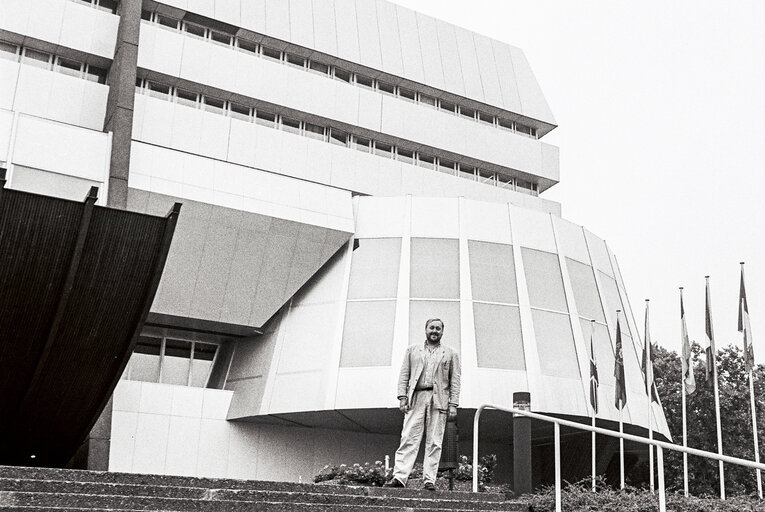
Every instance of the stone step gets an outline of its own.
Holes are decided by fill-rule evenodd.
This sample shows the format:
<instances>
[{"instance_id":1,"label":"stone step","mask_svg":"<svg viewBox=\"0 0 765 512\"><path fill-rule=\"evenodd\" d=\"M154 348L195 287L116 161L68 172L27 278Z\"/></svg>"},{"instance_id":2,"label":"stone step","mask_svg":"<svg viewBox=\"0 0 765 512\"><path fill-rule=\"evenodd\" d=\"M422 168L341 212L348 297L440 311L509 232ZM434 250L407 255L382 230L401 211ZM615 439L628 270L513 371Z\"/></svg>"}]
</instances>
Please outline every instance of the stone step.
<instances>
[{"instance_id":1,"label":"stone step","mask_svg":"<svg viewBox=\"0 0 765 512\"><path fill-rule=\"evenodd\" d=\"M289 512L297 511L336 512L358 511L379 512L398 512L414 510L421 512L444 511L443 501L438 499L421 500L423 506L414 508L405 504L387 502L384 498L377 503L319 503L303 501L285 502L269 501L195 500L187 499L129 496L115 496L76 494L11 492L0 492L0 510L108 510L124 512L128 511L203 512L235 512L255 510ZM527 510L526 505L516 502L506 502L502 504L494 503L503 507L494 510L516 511ZM475 508L448 508L453 512L472 512Z\"/></svg>"},{"instance_id":2,"label":"stone step","mask_svg":"<svg viewBox=\"0 0 765 512\"><path fill-rule=\"evenodd\" d=\"M417 498L429 498L433 496L432 492L423 490L358 486L345 486L306 484L286 482L208 478L179 476L61 469L5 466L0 466L0 482L5 480L54 481L124 485L130 485L148 488L159 487L174 487L192 489L262 490L340 495L373 496L378 495ZM505 494L493 493L476 493L455 491L448 494L460 500L486 502L505 501ZM27 490L35 490L32 486Z\"/></svg>"}]
</instances>

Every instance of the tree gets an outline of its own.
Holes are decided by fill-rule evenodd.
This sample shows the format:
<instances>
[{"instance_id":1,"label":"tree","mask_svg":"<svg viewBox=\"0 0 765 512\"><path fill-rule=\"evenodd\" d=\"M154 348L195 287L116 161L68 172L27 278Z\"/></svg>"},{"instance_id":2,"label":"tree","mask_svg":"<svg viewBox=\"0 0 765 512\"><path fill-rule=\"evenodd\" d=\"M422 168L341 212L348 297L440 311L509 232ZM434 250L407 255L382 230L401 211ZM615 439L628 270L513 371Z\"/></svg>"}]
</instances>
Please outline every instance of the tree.
<instances>
[{"instance_id":1,"label":"tree","mask_svg":"<svg viewBox=\"0 0 765 512\"><path fill-rule=\"evenodd\" d=\"M721 424L724 454L750 460L754 459L748 376L745 371L742 350L736 346L730 345L719 350L716 356L721 414ZM687 397L687 446L717 453L716 421L714 407L714 393L712 380L705 384L700 347L696 343L692 347L697 388L694 394ZM659 346L653 346L655 383L674 442L682 445L681 361L676 352L667 350ZM698 457L688 456L689 491L695 496L719 494L719 473L718 462ZM729 464L725 464L726 494L756 494L757 486L755 470ZM754 381L759 437L765 441L765 378L765 367L759 364L754 371ZM682 453L665 451L665 481L668 489L683 490Z\"/></svg>"}]
</instances>

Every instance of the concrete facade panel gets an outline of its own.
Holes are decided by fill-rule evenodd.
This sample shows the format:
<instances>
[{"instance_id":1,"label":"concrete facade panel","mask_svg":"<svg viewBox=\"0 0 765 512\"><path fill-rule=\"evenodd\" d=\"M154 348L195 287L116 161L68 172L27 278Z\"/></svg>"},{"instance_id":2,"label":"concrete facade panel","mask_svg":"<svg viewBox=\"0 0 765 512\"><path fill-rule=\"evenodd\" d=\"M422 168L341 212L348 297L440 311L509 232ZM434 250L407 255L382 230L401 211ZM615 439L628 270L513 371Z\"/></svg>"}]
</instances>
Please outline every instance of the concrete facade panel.
<instances>
[{"instance_id":1,"label":"concrete facade panel","mask_svg":"<svg viewBox=\"0 0 765 512\"><path fill-rule=\"evenodd\" d=\"M417 18L415 12L403 7L397 5L396 10L398 25L398 33L401 41L403 65L404 72L403 77L416 82L423 83L425 82L424 66L422 56L419 50L420 46L419 37L417 31Z\"/></svg>"},{"instance_id":2,"label":"concrete facade panel","mask_svg":"<svg viewBox=\"0 0 765 512\"><path fill-rule=\"evenodd\" d=\"M378 25L378 20L376 8L376 2L367 0L356 0L356 11L359 41L360 62L367 66L377 70L382 69L381 37Z\"/></svg>"},{"instance_id":3,"label":"concrete facade panel","mask_svg":"<svg viewBox=\"0 0 765 512\"><path fill-rule=\"evenodd\" d=\"M499 79L499 84L502 96L502 102L500 103L504 108L513 112L522 112L522 107L515 72L513 65L513 59L510 46L495 40L491 40L494 59Z\"/></svg>"},{"instance_id":4,"label":"concrete facade panel","mask_svg":"<svg viewBox=\"0 0 765 512\"><path fill-rule=\"evenodd\" d=\"M492 44L492 40L480 34L473 34L478 62L483 89L485 102L492 105L503 105L503 99Z\"/></svg>"},{"instance_id":5,"label":"concrete facade panel","mask_svg":"<svg viewBox=\"0 0 765 512\"><path fill-rule=\"evenodd\" d=\"M511 47L511 52L515 74L518 85L518 89L524 114L535 119L546 121L555 124L554 118L547 102L543 95L531 68L522 50L517 48Z\"/></svg>"},{"instance_id":6,"label":"concrete facade panel","mask_svg":"<svg viewBox=\"0 0 765 512\"><path fill-rule=\"evenodd\" d=\"M314 45L315 49L320 52L332 55L338 54L338 45L337 32L335 22L335 9L334 0L312 0L313 23Z\"/></svg>"},{"instance_id":7,"label":"concrete facade panel","mask_svg":"<svg viewBox=\"0 0 765 512\"><path fill-rule=\"evenodd\" d=\"M215 17L215 6L216 0L186 0L186 10L206 17L213 18Z\"/></svg>"},{"instance_id":8,"label":"concrete facade panel","mask_svg":"<svg viewBox=\"0 0 765 512\"><path fill-rule=\"evenodd\" d=\"M313 4L312 0L289 0L289 13L291 42L306 48L314 48L315 46L312 8Z\"/></svg>"},{"instance_id":9,"label":"concrete facade panel","mask_svg":"<svg viewBox=\"0 0 765 512\"><path fill-rule=\"evenodd\" d=\"M240 0L214 0L214 18L235 26L242 26L241 10L245 7L243 5L250 2L243 2Z\"/></svg>"},{"instance_id":10,"label":"concrete facade panel","mask_svg":"<svg viewBox=\"0 0 765 512\"><path fill-rule=\"evenodd\" d=\"M482 102L486 102L477 57L474 39L472 33L460 27L455 27L455 33L462 72L463 79L465 86L465 96Z\"/></svg>"},{"instance_id":11,"label":"concrete facade panel","mask_svg":"<svg viewBox=\"0 0 765 512\"><path fill-rule=\"evenodd\" d=\"M454 25L444 22L440 20L436 20L436 25L446 90L459 95L465 95L465 84L463 76L455 28Z\"/></svg>"},{"instance_id":12,"label":"concrete facade panel","mask_svg":"<svg viewBox=\"0 0 765 512\"><path fill-rule=\"evenodd\" d=\"M0 3L0 27L1 29L20 34L26 33L30 14L33 8L33 4L27 0L8 0Z\"/></svg>"},{"instance_id":13,"label":"concrete facade panel","mask_svg":"<svg viewBox=\"0 0 765 512\"><path fill-rule=\"evenodd\" d=\"M0 109L11 110L14 108L14 100L16 95L17 81L20 70L20 64L4 60L0 61Z\"/></svg>"},{"instance_id":14,"label":"concrete facade panel","mask_svg":"<svg viewBox=\"0 0 765 512\"><path fill-rule=\"evenodd\" d=\"M254 32L263 34L266 33L266 0L250 0L240 2L241 26Z\"/></svg>"},{"instance_id":15,"label":"concrete facade panel","mask_svg":"<svg viewBox=\"0 0 765 512\"><path fill-rule=\"evenodd\" d=\"M359 39L355 0L334 0L336 33L337 37L337 57L354 62L360 62L361 57Z\"/></svg>"},{"instance_id":16,"label":"concrete facade panel","mask_svg":"<svg viewBox=\"0 0 765 512\"><path fill-rule=\"evenodd\" d=\"M549 214L529 210L527 209L510 206L511 221L514 237L514 243L524 247L552 253L557 253L556 243Z\"/></svg>"},{"instance_id":17,"label":"concrete facade panel","mask_svg":"<svg viewBox=\"0 0 765 512\"><path fill-rule=\"evenodd\" d=\"M385 0L376 0L377 21L380 37L380 45L382 61L382 69L389 73L398 76L402 76L404 72L402 53L401 40L398 29L397 11L395 5Z\"/></svg>"},{"instance_id":18,"label":"concrete facade panel","mask_svg":"<svg viewBox=\"0 0 765 512\"><path fill-rule=\"evenodd\" d=\"M265 4L266 16L266 34L272 37L285 41L290 41L290 1L278 0L266 0Z\"/></svg>"},{"instance_id":19,"label":"concrete facade panel","mask_svg":"<svg viewBox=\"0 0 765 512\"><path fill-rule=\"evenodd\" d=\"M416 17L425 81L427 85L440 89L445 89L445 82L438 37L436 21L434 18L418 13L417 12Z\"/></svg>"}]
</instances>

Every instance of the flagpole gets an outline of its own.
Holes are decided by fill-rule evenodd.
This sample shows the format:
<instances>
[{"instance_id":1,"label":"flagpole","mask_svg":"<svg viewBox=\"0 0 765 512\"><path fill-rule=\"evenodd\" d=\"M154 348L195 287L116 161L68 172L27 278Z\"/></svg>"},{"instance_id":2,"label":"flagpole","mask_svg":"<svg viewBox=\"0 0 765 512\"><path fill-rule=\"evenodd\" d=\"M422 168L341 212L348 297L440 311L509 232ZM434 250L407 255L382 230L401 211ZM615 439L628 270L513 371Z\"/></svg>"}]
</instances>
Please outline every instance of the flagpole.
<instances>
[{"instance_id":1,"label":"flagpole","mask_svg":"<svg viewBox=\"0 0 765 512\"><path fill-rule=\"evenodd\" d=\"M593 430L591 433L591 463L592 485L592 492L596 492L596 434ZM590 341L591 357L592 361L596 361L594 351L594 346L592 342L594 333L595 320L591 320L591 334ZM596 428L596 419L597 411L594 404L591 403L592 416L591 421L592 427ZM591 374L591 379L590 383L591 389L591 394L594 391L597 400L597 387L594 386Z\"/></svg>"},{"instance_id":2,"label":"flagpole","mask_svg":"<svg viewBox=\"0 0 765 512\"><path fill-rule=\"evenodd\" d=\"M683 307L683 288L681 285L680 290L680 354L682 358L680 381L683 405L683 447L688 448L688 431L686 417L686 396L690 390L692 394L696 389L696 381L693 377L693 358L691 350L691 344L688 338L688 330L685 321L685 307ZM688 454L683 451L683 494L688 497ZM685 382L686 376L686 370L693 383L693 389L689 389Z\"/></svg>"},{"instance_id":3,"label":"flagpole","mask_svg":"<svg viewBox=\"0 0 765 512\"><path fill-rule=\"evenodd\" d=\"M624 438L620 436L620 488L623 490L625 486L625 481L624 458ZM619 408L619 430L620 434L623 434L623 406Z\"/></svg>"},{"instance_id":4,"label":"flagpole","mask_svg":"<svg viewBox=\"0 0 765 512\"><path fill-rule=\"evenodd\" d=\"M741 268L740 293L739 304L739 321L738 330L744 334L744 351L743 355L748 374L750 393L750 399L754 447L755 461L759 463L760 458L756 417L756 410L753 381L753 351L750 345L752 341L751 336L751 327L749 322L748 307L745 291L744 278L744 262L740 262ZM756 471L758 495L759 499L763 499L761 472L759 468Z\"/></svg>"},{"instance_id":5,"label":"flagpole","mask_svg":"<svg viewBox=\"0 0 765 512\"><path fill-rule=\"evenodd\" d=\"M686 389L684 376L681 376L682 396L682 420L683 442L683 447L687 449L687 435L686 412ZM688 490L688 462L687 453L683 451L683 473L684 495L687 497L689 493Z\"/></svg>"},{"instance_id":6,"label":"flagpole","mask_svg":"<svg viewBox=\"0 0 765 512\"><path fill-rule=\"evenodd\" d=\"M711 295L709 283L709 276L705 276L706 284L706 304L707 308L708 332L710 344L711 362L711 366L714 390L718 454L723 455L722 444L722 439L720 413L719 388L718 386L716 362L716 350L713 343L713 332L711 312ZM722 501L726 499L725 491L724 468L723 461L719 459L720 497Z\"/></svg>"},{"instance_id":7,"label":"flagpole","mask_svg":"<svg viewBox=\"0 0 765 512\"><path fill-rule=\"evenodd\" d=\"M652 364L650 354L649 308L649 299L645 299L646 304L645 317L644 342L644 360L646 361L645 368L646 387L648 403L647 414L649 440L653 440L652 417L651 411L652 399L651 389L652 383ZM653 447L650 443L648 446L649 456L649 487L651 492L654 493L654 458Z\"/></svg>"}]
</instances>

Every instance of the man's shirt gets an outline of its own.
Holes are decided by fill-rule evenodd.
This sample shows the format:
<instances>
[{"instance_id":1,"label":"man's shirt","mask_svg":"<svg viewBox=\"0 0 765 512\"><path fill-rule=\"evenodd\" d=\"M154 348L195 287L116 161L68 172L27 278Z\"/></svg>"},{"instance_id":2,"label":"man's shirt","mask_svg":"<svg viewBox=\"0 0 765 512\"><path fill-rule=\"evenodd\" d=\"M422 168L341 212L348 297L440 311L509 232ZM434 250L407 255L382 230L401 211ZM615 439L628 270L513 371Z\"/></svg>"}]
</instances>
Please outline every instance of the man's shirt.
<instances>
[{"instance_id":1,"label":"man's shirt","mask_svg":"<svg viewBox=\"0 0 765 512\"><path fill-rule=\"evenodd\" d=\"M423 370L419 378L415 389L424 389L433 388L435 375L438 363L437 354L441 344L432 345L425 341L425 358Z\"/></svg>"}]
</instances>

